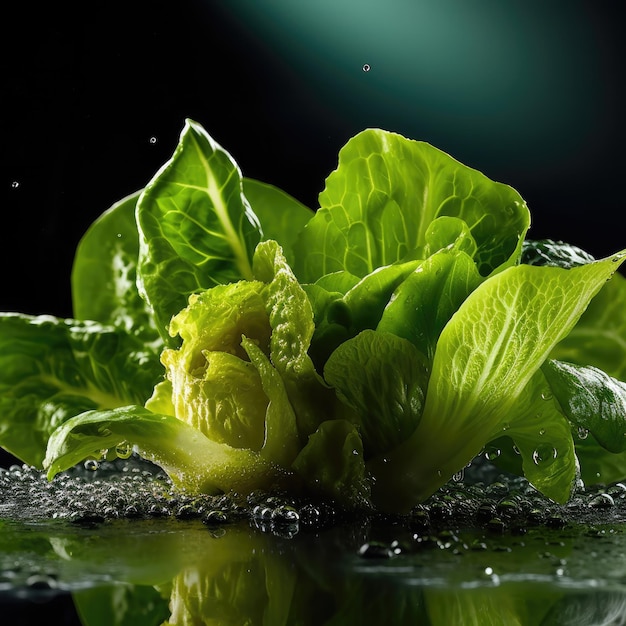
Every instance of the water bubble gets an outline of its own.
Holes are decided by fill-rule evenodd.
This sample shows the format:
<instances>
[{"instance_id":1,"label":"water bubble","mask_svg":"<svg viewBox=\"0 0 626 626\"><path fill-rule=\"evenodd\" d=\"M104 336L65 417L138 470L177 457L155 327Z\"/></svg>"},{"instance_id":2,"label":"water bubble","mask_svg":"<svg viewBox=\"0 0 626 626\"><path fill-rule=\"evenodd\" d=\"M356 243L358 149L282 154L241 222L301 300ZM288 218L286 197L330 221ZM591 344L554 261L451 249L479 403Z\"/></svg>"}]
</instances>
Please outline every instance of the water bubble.
<instances>
[{"instance_id":1,"label":"water bubble","mask_svg":"<svg viewBox=\"0 0 626 626\"><path fill-rule=\"evenodd\" d=\"M175 517L179 519L191 519L199 516L200 514L196 508L192 505L188 504L184 504L179 507L175 513Z\"/></svg>"},{"instance_id":2,"label":"water bubble","mask_svg":"<svg viewBox=\"0 0 626 626\"><path fill-rule=\"evenodd\" d=\"M613 507L615 503L613 497L607 493L601 493L595 497L589 502L589 506L593 508L608 508Z\"/></svg>"},{"instance_id":3,"label":"water bubble","mask_svg":"<svg viewBox=\"0 0 626 626\"><path fill-rule=\"evenodd\" d=\"M539 431L539 435L541 436L545 435L546 431L546 429L545 428L541 428Z\"/></svg>"},{"instance_id":4,"label":"water bubble","mask_svg":"<svg viewBox=\"0 0 626 626\"><path fill-rule=\"evenodd\" d=\"M149 143L153 145L157 143L158 140L157 139L155 136L151 136L149 140Z\"/></svg>"},{"instance_id":5,"label":"water bubble","mask_svg":"<svg viewBox=\"0 0 626 626\"><path fill-rule=\"evenodd\" d=\"M545 390L541 392L541 396L542 400L548 401L552 399L554 397L553 396L552 392L548 390Z\"/></svg>"},{"instance_id":6,"label":"water bubble","mask_svg":"<svg viewBox=\"0 0 626 626\"><path fill-rule=\"evenodd\" d=\"M18 181L12 181L11 186L12 189L18 189L20 186L20 182Z\"/></svg>"},{"instance_id":7,"label":"water bubble","mask_svg":"<svg viewBox=\"0 0 626 626\"><path fill-rule=\"evenodd\" d=\"M99 462L95 459L88 459L84 462L84 466L85 470L92 471L98 470L100 466Z\"/></svg>"},{"instance_id":8,"label":"water bubble","mask_svg":"<svg viewBox=\"0 0 626 626\"><path fill-rule=\"evenodd\" d=\"M291 523L299 521L300 516L295 508L289 505L281 505L275 509L272 513L272 521L280 523Z\"/></svg>"},{"instance_id":9,"label":"water bubble","mask_svg":"<svg viewBox=\"0 0 626 626\"><path fill-rule=\"evenodd\" d=\"M495 533L503 533L507 527L504 522L501 518L495 517L488 521L486 525L488 530Z\"/></svg>"},{"instance_id":10,"label":"water bubble","mask_svg":"<svg viewBox=\"0 0 626 626\"><path fill-rule=\"evenodd\" d=\"M207 525L217 525L225 523L228 521L228 516L224 511L218 510L210 510L202 517L202 522Z\"/></svg>"},{"instance_id":11,"label":"water bubble","mask_svg":"<svg viewBox=\"0 0 626 626\"><path fill-rule=\"evenodd\" d=\"M133 504L131 504L124 509L123 513L124 517L129 518L135 518L140 517L141 514L138 508Z\"/></svg>"},{"instance_id":12,"label":"water bubble","mask_svg":"<svg viewBox=\"0 0 626 626\"><path fill-rule=\"evenodd\" d=\"M52 575L40 574L33 574L27 578L26 583L29 588L33 590L44 590L55 589L57 586L57 582L56 578Z\"/></svg>"},{"instance_id":13,"label":"water bubble","mask_svg":"<svg viewBox=\"0 0 626 626\"><path fill-rule=\"evenodd\" d=\"M382 542L375 542L364 543L359 549L358 552L359 556L366 558L385 559L393 557L394 553L390 546Z\"/></svg>"},{"instance_id":14,"label":"water bubble","mask_svg":"<svg viewBox=\"0 0 626 626\"><path fill-rule=\"evenodd\" d=\"M366 63L362 66L362 70L365 72L369 72L371 69L371 65L367 63Z\"/></svg>"},{"instance_id":15,"label":"water bubble","mask_svg":"<svg viewBox=\"0 0 626 626\"><path fill-rule=\"evenodd\" d=\"M457 482L458 483L463 481L465 473L463 468L461 470L455 473L452 477L453 482Z\"/></svg>"},{"instance_id":16,"label":"water bubble","mask_svg":"<svg viewBox=\"0 0 626 626\"><path fill-rule=\"evenodd\" d=\"M589 430L583 427L579 427L577 431L579 439L583 440L587 438L589 434Z\"/></svg>"},{"instance_id":17,"label":"water bubble","mask_svg":"<svg viewBox=\"0 0 626 626\"><path fill-rule=\"evenodd\" d=\"M263 520L270 520L272 516L273 510L272 508L259 504L254 507L252 513L255 518Z\"/></svg>"}]
</instances>

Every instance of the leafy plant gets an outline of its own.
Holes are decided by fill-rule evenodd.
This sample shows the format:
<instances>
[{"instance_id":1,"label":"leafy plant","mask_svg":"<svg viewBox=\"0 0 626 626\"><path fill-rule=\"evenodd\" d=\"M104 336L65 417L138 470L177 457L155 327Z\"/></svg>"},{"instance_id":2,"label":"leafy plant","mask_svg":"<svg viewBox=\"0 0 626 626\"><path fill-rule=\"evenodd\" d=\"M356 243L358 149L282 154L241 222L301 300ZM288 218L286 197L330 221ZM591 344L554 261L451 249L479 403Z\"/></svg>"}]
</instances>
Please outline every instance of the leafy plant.
<instances>
[{"instance_id":1,"label":"leafy plant","mask_svg":"<svg viewBox=\"0 0 626 626\"><path fill-rule=\"evenodd\" d=\"M626 257L626 249L600 261L564 242L526 240L531 214L516 190L490 179L430 145L374 128L358 134L340 151L337 169L328 176L316 213L272 185L245 178L234 160L199 124L188 119L173 156L141 190L118 202L92 225L78 246L72 276L74 317L71 321L9 313L0 315L0 444L28 463L45 467L50 478L86 458L113 457L121 443L162 466L182 490L212 492L280 488L332 498L345 507L372 507L401 514L427 498L490 444L503 448L502 466L525 475L535 487L558 502L566 501L580 475L585 481L626 479L626 353L626 280L615 272Z\"/></svg>"}]
</instances>

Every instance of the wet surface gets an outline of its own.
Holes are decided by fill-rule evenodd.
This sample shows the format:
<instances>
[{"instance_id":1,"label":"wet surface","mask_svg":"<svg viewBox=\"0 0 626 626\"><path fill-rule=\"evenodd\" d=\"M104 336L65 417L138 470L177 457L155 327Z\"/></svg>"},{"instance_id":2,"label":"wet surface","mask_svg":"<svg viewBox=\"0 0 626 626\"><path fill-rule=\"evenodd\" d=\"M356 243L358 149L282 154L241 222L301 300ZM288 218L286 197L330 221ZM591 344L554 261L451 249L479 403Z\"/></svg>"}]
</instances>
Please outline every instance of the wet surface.
<instances>
[{"instance_id":1,"label":"wet surface","mask_svg":"<svg viewBox=\"0 0 626 626\"><path fill-rule=\"evenodd\" d=\"M469 476L467 482L452 482L409 516L389 518L370 514L347 514L321 503L296 501L278 493L194 498L174 491L166 477L153 467L132 459L92 470L77 468L49 482L38 471L18 465L0 472L0 598L5 612L25 619L32 610L55 611L60 623L152 625L214 619L219 623L284 624L481 624L486 623L565 624L622 623L606 619L626 613L626 489L622 484L580 492L565 507L551 503L518 478Z\"/></svg>"}]
</instances>

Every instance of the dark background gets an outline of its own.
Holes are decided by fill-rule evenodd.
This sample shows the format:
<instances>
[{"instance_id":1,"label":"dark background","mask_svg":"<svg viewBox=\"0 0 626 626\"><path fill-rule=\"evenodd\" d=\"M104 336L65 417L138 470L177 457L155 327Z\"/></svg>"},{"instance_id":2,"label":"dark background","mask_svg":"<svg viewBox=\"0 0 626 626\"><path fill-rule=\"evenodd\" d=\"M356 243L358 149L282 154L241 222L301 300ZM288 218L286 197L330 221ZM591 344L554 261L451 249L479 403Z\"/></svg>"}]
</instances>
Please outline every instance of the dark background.
<instances>
[{"instance_id":1,"label":"dark background","mask_svg":"<svg viewBox=\"0 0 626 626\"><path fill-rule=\"evenodd\" d=\"M245 175L277 185L314 209L326 175L335 167L338 150L350 137L366 127L379 127L432 143L494 179L514 186L528 202L534 219L529 237L564 239L602 257L626 246L623 225L623 119L622 16L619 3L417 0L295 2L287 0L170 0L114 0L84 3L32 2L15 6L2 43L1 137L0 310L71 316L69 279L74 248L90 222L115 201L145 185L174 149L186 117L197 120L235 157Z\"/></svg>"}]
</instances>

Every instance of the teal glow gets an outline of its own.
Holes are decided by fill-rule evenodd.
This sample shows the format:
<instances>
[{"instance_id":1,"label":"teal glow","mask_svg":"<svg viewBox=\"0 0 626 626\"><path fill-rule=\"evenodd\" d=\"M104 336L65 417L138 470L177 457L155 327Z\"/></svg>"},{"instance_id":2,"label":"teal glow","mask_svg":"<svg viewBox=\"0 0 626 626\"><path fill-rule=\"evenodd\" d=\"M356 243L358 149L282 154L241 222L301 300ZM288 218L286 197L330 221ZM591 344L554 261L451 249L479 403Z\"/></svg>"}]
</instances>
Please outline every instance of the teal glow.
<instances>
[{"instance_id":1,"label":"teal glow","mask_svg":"<svg viewBox=\"0 0 626 626\"><path fill-rule=\"evenodd\" d=\"M601 118L603 87L595 72L599 63L599 46L580 8L566 13L544 3L449 0L427 2L423 0L358 0L319 0L313 2L233 0L229 5L232 15L284 61L301 74L313 93L361 125L395 126L401 132L417 135L423 126L435 127L440 137L459 135L493 145L505 143L522 151L536 151L536 141L548 139L575 150L576 128L580 141L587 141Z\"/></svg>"}]
</instances>

